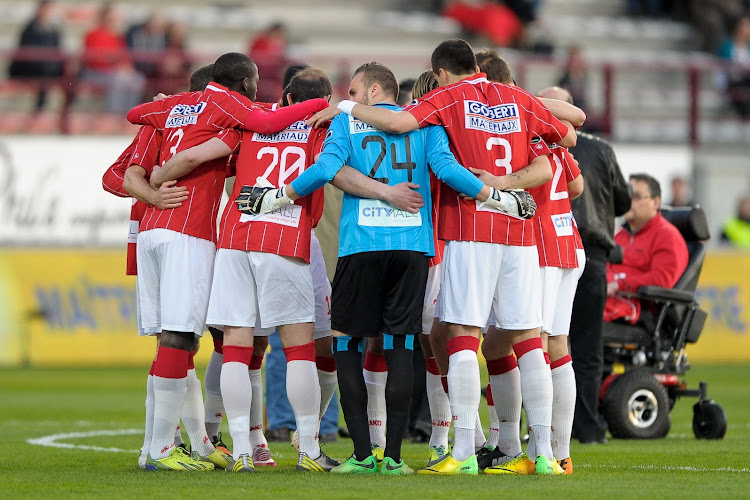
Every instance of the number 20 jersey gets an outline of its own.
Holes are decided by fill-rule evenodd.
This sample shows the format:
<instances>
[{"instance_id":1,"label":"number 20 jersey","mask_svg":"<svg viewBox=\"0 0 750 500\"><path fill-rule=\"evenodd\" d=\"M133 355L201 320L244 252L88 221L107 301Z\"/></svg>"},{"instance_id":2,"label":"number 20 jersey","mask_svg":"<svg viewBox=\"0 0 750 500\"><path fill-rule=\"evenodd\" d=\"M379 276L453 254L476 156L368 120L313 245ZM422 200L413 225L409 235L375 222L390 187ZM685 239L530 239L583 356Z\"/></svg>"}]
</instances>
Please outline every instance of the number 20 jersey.
<instances>
[{"instance_id":1,"label":"number 20 jersey","mask_svg":"<svg viewBox=\"0 0 750 500\"><path fill-rule=\"evenodd\" d=\"M234 187L220 220L218 247L222 248L249 251L257 251L300 258L309 263L311 230L317 223L322 215L324 200L323 190L319 189L310 195L296 200L294 204L270 213L258 215L247 215L239 211L235 202L243 185L253 186L257 184L257 178L261 177L277 188L291 183L313 162L315 157L322 149L327 128L309 128L302 120L292 124L283 131L273 134L263 134L255 132L243 132L237 163L237 172Z\"/></svg>"}]
</instances>

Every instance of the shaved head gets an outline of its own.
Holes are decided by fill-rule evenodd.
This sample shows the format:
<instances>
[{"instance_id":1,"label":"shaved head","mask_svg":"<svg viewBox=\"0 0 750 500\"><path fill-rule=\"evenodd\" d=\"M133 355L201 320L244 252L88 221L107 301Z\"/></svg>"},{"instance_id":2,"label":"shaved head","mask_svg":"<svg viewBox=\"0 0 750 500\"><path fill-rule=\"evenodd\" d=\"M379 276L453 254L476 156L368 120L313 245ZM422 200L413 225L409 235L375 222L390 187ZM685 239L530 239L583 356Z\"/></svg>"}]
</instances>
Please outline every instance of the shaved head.
<instances>
[{"instance_id":1,"label":"shaved head","mask_svg":"<svg viewBox=\"0 0 750 500\"><path fill-rule=\"evenodd\" d=\"M568 103L573 105L573 99L571 93L561 87L553 86L544 89L538 93L538 97L550 99L560 100Z\"/></svg>"}]
</instances>

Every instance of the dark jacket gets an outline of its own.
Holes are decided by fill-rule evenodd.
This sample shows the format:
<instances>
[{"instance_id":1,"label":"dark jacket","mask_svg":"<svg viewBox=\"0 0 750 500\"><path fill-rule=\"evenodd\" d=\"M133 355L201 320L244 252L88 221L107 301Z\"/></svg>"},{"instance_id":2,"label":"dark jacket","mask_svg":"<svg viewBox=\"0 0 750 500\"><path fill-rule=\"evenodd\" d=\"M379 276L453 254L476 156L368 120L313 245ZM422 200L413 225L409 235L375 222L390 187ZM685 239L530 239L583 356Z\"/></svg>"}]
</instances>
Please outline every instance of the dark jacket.
<instances>
[{"instance_id":1,"label":"dark jacket","mask_svg":"<svg viewBox=\"0 0 750 500\"><path fill-rule=\"evenodd\" d=\"M35 60L27 55L23 57L16 57L11 63L9 70L10 78L25 78L58 77L62 75L63 65L59 59L45 60ZM60 49L60 33L56 27L44 28L36 20L32 20L26 26L21 34L18 46L21 49L41 48L46 49ZM49 54L42 57L49 57Z\"/></svg>"},{"instance_id":2,"label":"dark jacket","mask_svg":"<svg viewBox=\"0 0 750 500\"><path fill-rule=\"evenodd\" d=\"M578 132L577 145L569 150L578 161L585 183L585 188L582 195L571 201L573 212L582 240L584 248L587 252L594 247L608 252L615 247L614 238L614 219L630 210L631 198L630 187L623 176L611 145L602 139L586 133Z\"/></svg>"}]
</instances>

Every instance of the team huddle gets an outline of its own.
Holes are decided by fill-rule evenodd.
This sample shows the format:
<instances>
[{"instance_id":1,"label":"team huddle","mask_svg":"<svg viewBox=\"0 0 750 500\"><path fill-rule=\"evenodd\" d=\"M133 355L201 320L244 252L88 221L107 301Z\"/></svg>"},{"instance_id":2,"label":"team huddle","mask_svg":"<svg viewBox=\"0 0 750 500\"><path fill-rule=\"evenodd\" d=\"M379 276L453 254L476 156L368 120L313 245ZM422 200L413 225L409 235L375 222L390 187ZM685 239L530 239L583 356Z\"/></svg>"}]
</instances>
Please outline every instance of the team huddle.
<instances>
[{"instance_id":1,"label":"team huddle","mask_svg":"<svg viewBox=\"0 0 750 500\"><path fill-rule=\"evenodd\" d=\"M586 260L569 201L584 190L579 168L566 148L576 144L575 130L586 118L559 88L548 89L540 99L515 86L506 63L492 51L476 54L467 42L457 39L443 41L432 53L432 67L414 83L414 102L403 108L396 105L399 89L392 71L378 63L366 63L356 70L349 87L349 99L329 108L332 86L324 72L314 68L301 69L291 80L279 103L255 103L258 69L247 56L230 52L192 75L190 91L133 107L127 119L142 126L132 143L104 175L103 184L113 195L133 197L127 273L137 275L139 335L157 335L157 351L148 376L145 437L138 465L147 470L201 471L221 468L238 473L276 465L262 430L263 398L260 371L269 333L279 331L287 361L287 393L296 421L297 471L397 475L415 473L401 458L401 442L408 420L413 378L412 351L417 340L425 353L432 429L427 466L417 473L432 475L521 474L571 474L570 441L576 389L567 339L574 293ZM329 182L344 191L339 228L339 258L331 285L314 231L325 205L322 187ZM337 386L354 451L341 463L322 452L318 440L319 423ZM485 437L478 413L481 394L478 353L481 335L489 376L490 435ZM192 362L198 340L207 327L215 344L205 376L205 400ZM519 436L521 407L525 407L530 440L524 453ZM228 176L236 176L229 202L219 217L222 190ZM233 444L231 454L217 432L225 413ZM181 443L180 419L190 438L190 451ZM455 441L450 449L447 434L452 422Z\"/></svg>"}]
</instances>

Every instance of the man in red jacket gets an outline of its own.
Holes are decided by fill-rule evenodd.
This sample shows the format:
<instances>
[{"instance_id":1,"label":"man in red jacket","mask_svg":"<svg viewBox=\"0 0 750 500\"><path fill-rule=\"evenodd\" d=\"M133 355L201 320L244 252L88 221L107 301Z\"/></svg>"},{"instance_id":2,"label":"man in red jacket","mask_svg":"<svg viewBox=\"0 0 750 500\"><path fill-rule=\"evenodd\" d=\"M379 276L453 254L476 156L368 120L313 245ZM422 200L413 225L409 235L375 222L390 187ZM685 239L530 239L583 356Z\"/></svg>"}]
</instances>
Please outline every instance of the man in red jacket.
<instances>
[{"instance_id":1,"label":"man in red jacket","mask_svg":"<svg viewBox=\"0 0 750 500\"><path fill-rule=\"evenodd\" d=\"M623 248L623 260L621 264L609 264L607 276L607 298L604 315L605 322L620 318L635 323L640 315L640 304L638 300L625 297L617 292L636 292L638 287L647 285L671 288L675 285L687 266L688 260L687 246L680 232L660 214L661 192L659 182L648 174L632 174L629 179L632 189L632 207L624 216L626 222L615 235L615 242Z\"/></svg>"}]
</instances>

